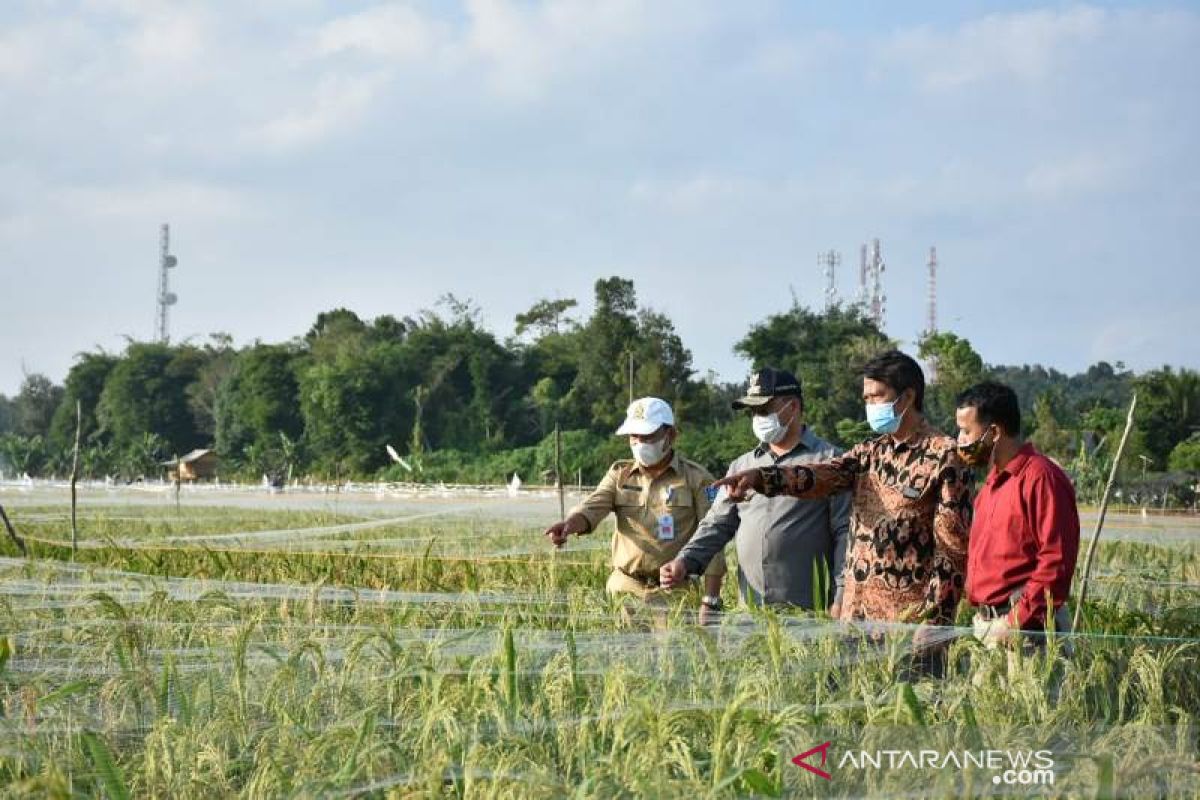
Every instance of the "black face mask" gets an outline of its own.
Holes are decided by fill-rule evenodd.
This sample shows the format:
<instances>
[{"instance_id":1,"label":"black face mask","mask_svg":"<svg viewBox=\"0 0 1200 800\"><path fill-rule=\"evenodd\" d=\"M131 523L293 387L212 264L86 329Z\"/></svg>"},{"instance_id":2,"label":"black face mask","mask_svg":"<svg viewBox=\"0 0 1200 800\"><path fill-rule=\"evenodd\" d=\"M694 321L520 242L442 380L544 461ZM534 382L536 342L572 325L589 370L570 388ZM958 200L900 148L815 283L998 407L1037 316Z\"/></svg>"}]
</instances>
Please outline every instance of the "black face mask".
<instances>
[{"instance_id":1,"label":"black face mask","mask_svg":"<svg viewBox=\"0 0 1200 800\"><path fill-rule=\"evenodd\" d=\"M970 466L979 466L985 464L990 460L995 444L995 438L988 439L990 430L971 443L957 445L958 452L964 463Z\"/></svg>"}]
</instances>

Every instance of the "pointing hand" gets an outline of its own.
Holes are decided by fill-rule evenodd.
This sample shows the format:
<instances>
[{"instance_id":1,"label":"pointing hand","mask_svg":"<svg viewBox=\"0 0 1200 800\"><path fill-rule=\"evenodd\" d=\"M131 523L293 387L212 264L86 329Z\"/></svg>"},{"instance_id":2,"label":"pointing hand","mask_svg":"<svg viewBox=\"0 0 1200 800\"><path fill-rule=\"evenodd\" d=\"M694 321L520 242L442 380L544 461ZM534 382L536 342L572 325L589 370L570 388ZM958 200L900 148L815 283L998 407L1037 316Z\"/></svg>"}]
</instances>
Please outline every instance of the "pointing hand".
<instances>
[{"instance_id":1,"label":"pointing hand","mask_svg":"<svg viewBox=\"0 0 1200 800\"><path fill-rule=\"evenodd\" d=\"M762 492L764 487L762 471L758 468L732 474L713 483L712 486L719 489L723 487L727 489L729 499L735 502L741 502L746 500L752 492Z\"/></svg>"}]
</instances>

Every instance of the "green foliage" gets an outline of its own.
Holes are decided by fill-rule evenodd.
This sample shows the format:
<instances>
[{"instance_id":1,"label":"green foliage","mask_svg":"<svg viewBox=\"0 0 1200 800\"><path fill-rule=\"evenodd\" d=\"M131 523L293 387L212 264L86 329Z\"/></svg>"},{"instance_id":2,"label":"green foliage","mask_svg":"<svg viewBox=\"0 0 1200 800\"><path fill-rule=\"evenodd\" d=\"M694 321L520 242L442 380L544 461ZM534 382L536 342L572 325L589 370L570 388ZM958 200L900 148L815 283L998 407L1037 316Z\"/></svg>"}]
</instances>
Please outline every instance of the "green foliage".
<instances>
[{"instance_id":1,"label":"green foliage","mask_svg":"<svg viewBox=\"0 0 1200 800\"><path fill-rule=\"evenodd\" d=\"M403 402L406 385L400 346L388 342L365 346L360 350L344 349L311 361L301 369L299 376L300 403L308 441L316 454L315 465L331 473L369 472L381 466L386 458L385 445L396 440L397 434L403 431L408 411Z\"/></svg>"},{"instance_id":2,"label":"green foliage","mask_svg":"<svg viewBox=\"0 0 1200 800\"><path fill-rule=\"evenodd\" d=\"M89 542L72 565L51 560L69 551L35 543L37 559L3 565L0 580L11 594L0 644L0 707L10 746L0 760L0 786L13 797L508 797L973 796L995 792L989 769L847 769L840 760L847 751L1052 750L1055 786L1020 789L1063 796L1192 797L1197 788L1195 720L1200 713L1200 619L1190 589L1200 578L1190 522L1172 528L1173 545L1102 541L1083 627L1068 658L1053 641L1047 653L987 652L964 627L939 629L951 639L946 678L903 677L914 634L900 625L856 635L855 628L787 609L732 611L718 628L697 628L694 595L667 599L661 615L637 605L625 613L603 594L607 555L602 542L581 538L555 553L541 539L542 520L499 521L486 515L393 524L360 531L362 549L280 550L159 548L163 536L320 528L347 522L324 511L274 513L186 506L181 517L142 505L85 509L82 529ZM828 783L791 764L791 756L832 741ZM30 537L61 536L62 505L27 509ZM145 543L147 548L103 546L105 538Z\"/></svg>"},{"instance_id":3,"label":"green foliage","mask_svg":"<svg viewBox=\"0 0 1200 800\"><path fill-rule=\"evenodd\" d=\"M81 736L90 760L98 775L100 784L103 788L106 796L112 800L128 800L131 796L126 784L121 770L108 746L102 737L90 731L83 731Z\"/></svg>"},{"instance_id":4,"label":"green foliage","mask_svg":"<svg viewBox=\"0 0 1200 800\"><path fill-rule=\"evenodd\" d=\"M554 437L552 433L535 445L497 451L483 455L455 450L439 450L422 455L415 474L398 465L389 467L380 474L383 479L391 481L419 481L482 485L506 484L516 473L524 483L551 484L555 481ZM630 457L626 441L623 437L605 436L584 430L562 431L562 468L564 484L572 485L581 479L585 486L596 484L615 460Z\"/></svg>"},{"instance_id":5,"label":"green foliage","mask_svg":"<svg viewBox=\"0 0 1200 800\"><path fill-rule=\"evenodd\" d=\"M515 335L520 336L530 329L538 332L538 338L558 334L564 326L574 326L575 323L566 317L566 312L578 305L577 301L572 298L551 300L544 299L537 302L527 311L515 316Z\"/></svg>"},{"instance_id":6,"label":"green foliage","mask_svg":"<svg viewBox=\"0 0 1200 800\"><path fill-rule=\"evenodd\" d=\"M928 383L925 395L925 416L941 431L953 434L957 428L955 420L956 398L962 391L979 382L985 377L984 363L979 354L975 352L968 340L949 332L942 332L926 335L919 344L919 356L933 367L937 379Z\"/></svg>"},{"instance_id":7,"label":"green foliage","mask_svg":"<svg viewBox=\"0 0 1200 800\"><path fill-rule=\"evenodd\" d=\"M838 422L844 419L861 419L863 415L861 366L875 354L892 346L892 342L877 329L856 306L836 306L823 314L795 305L786 312L769 316L766 320L753 326L744 338L735 345L735 351L751 360L753 369L771 367L788 369L794 372L802 383L805 400L805 418L819 435L832 439L838 438Z\"/></svg>"},{"instance_id":8,"label":"green foliage","mask_svg":"<svg viewBox=\"0 0 1200 800\"><path fill-rule=\"evenodd\" d=\"M842 419L836 423L837 439L847 448L851 447L876 435L865 420Z\"/></svg>"},{"instance_id":9,"label":"green foliage","mask_svg":"<svg viewBox=\"0 0 1200 800\"><path fill-rule=\"evenodd\" d=\"M1169 456L1169 468L1173 471L1185 472L1194 475L1200 475L1200 433L1192 435L1189 439L1176 445Z\"/></svg>"},{"instance_id":10,"label":"green foliage","mask_svg":"<svg viewBox=\"0 0 1200 800\"><path fill-rule=\"evenodd\" d=\"M1139 400L1137 425L1146 453L1158 468L1165 467L1173 448L1200 429L1200 373L1185 369L1176 372L1170 366L1141 375L1136 381Z\"/></svg>"},{"instance_id":11,"label":"green foliage","mask_svg":"<svg viewBox=\"0 0 1200 800\"><path fill-rule=\"evenodd\" d=\"M102 436L97 414L100 398L107 379L119 360L117 356L102 352L78 354L65 380L63 397L54 413L49 437L55 448L65 450L73 446L76 426L76 401L80 405L81 428L81 442L95 441Z\"/></svg>"},{"instance_id":12,"label":"green foliage","mask_svg":"<svg viewBox=\"0 0 1200 800\"><path fill-rule=\"evenodd\" d=\"M673 404L681 433L680 451L717 473L755 443L745 420L729 407L745 386L694 374L692 355L667 315L639 301L633 281L615 275L595 282L593 307L586 319L577 319L575 298L540 299L515 317L514 336L502 341L481 325L479 308L450 294L414 317L383 316L368 320L343 307L320 313L305 335L287 342L235 348L229 335L213 334L207 345L132 343L121 354L80 353L60 388L42 376L29 376L17 398L0 398L1 458L9 471L64 475L70 467L77 400L82 410L81 470L85 477L121 476L127 479L162 474L157 462L199 447L215 448L222 460L221 476L298 475L413 478L404 468L393 469L385 447L391 445L421 474L448 481L496 483L516 472L537 481L551 469L544 446L556 425L589 448L567 467L568 477L594 481L614 459L627 457L625 442L612 435L632 395L656 395ZM1194 371L1164 369L1136 377L1119 364L1098 363L1074 376L1035 366L987 366L966 339L947 331L922 340L919 354L938 368L927 394L927 415L941 429L953 433L953 397L985 375L1014 385L1022 405L1024 429L1045 450L1069 465L1081 485L1098 483L1122 430L1125 406L1135 383L1144 393L1138 423L1128 446L1128 463L1144 455L1152 472L1167 468L1172 451L1200 429L1200 379ZM805 384L805 419L817 434L849 447L871 435L862 418L860 364L892 344L854 305L818 313L796 305L752 325L733 349L758 366L792 368ZM1125 467L1123 481L1143 471Z\"/></svg>"},{"instance_id":13,"label":"green foliage","mask_svg":"<svg viewBox=\"0 0 1200 800\"><path fill-rule=\"evenodd\" d=\"M35 436L46 437L49 433L55 411L63 397L63 388L52 383L46 376L39 374L31 374L25 378L18 394L12 401L12 428L18 434L29 437Z\"/></svg>"},{"instance_id":14,"label":"green foliage","mask_svg":"<svg viewBox=\"0 0 1200 800\"><path fill-rule=\"evenodd\" d=\"M1062 420L1064 415L1062 395L1058 392L1052 390L1044 393L1038 397L1034 404L1033 420L1035 429L1030 439L1040 451L1061 460L1073 456L1073 437L1069 430L1064 428Z\"/></svg>"},{"instance_id":15,"label":"green foliage","mask_svg":"<svg viewBox=\"0 0 1200 800\"><path fill-rule=\"evenodd\" d=\"M204 439L197 429L189 406L187 388L196 377L204 360L203 353L190 346L174 348L161 344L135 343L128 346L124 356L112 369L105 382L99 401L98 418L101 426L110 433L116 446L121 449L137 445L147 433L153 433L162 438L168 450L182 454L204 445Z\"/></svg>"},{"instance_id":16,"label":"green foliage","mask_svg":"<svg viewBox=\"0 0 1200 800\"><path fill-rule=\"evenodd\" d=\"M44 440L40 435L24 436L14 433L0 434L0 469L12 475L28 474L33 475L41 474L49 461L49 453Z\"/></svg>"},{"instance_id":17,"label":"green foliage","mask_svg":"<svg viewBox=\"0 0 1200 800\"><path fill-rule=\"evenodd\" d=\"M290 346L257 344L238 353L229 373L218 389L215 407L215 439L217 452L227 457L235 458L244 453L247 446L254 445L260 448L274 446L282 435L291 440L298 440L302 434L304 423L300 411L298 382L295 374L296 350Z\"/></svg>"},{"instance_id":18,"label":"green foliage","mask_svg":"<svg viewBox=\"0 0 1200 800\"><path fill-rule=\"evenodd\" d=\"M699 428L684 427L681 431L678 443L678 450L686 457L701 464L714 475L723 476L734 459L755 447L757 443L748 418L741 415L732 420Z\"/></svg>"},{"instance_id":19,"label":"green foliage","mask_svg":"<svg viewBox=\"0 0 1200 800\"><path fill-rule=\"evenodd\" d=\"M638 344L637 300L633 282L619 277L598 280L595 285L595 310L582 331L581 354L585 346L588 356L580 359L575 379L563 402L566 411L573 419L581 420L593 430L615 429L623 417L630 393L628 366ZM650 394L635 385L633 394ZM640 366L634 358L635 370Z\"/></svg>"}]
</instances>

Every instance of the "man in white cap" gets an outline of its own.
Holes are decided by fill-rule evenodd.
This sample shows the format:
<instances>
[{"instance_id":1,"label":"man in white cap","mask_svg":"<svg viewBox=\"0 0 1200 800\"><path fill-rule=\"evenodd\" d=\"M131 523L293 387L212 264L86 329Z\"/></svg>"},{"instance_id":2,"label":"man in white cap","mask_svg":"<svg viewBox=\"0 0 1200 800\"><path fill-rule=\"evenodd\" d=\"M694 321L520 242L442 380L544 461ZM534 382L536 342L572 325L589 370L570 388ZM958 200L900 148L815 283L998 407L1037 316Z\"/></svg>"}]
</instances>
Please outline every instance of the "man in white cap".
<instances>
[{"instance_id":1,"label":"man in white cap","mask_svg":"<svg viewBox=\"0 0 1200 800\"><path fill-rule=\"evenodd\" d=\"M615 514L616 526L612 542L612 571L605 588L611 594L632 594L644 599L660 594L659 572L662 565L671 561L692 536L711 504L706 490L714 478L705 468L681 456L673 449L677 433L671 405L655 397L638 398L627 409L627 418L615 434L628 437L633 459L614 462L596 489L562 521L550 526L544 533L559 548L570 535L590 534L609 513ZM727 566L719 553L704 570L704 608L709 611L719 611L721 583Z\"/></svg>"}]
</instances>

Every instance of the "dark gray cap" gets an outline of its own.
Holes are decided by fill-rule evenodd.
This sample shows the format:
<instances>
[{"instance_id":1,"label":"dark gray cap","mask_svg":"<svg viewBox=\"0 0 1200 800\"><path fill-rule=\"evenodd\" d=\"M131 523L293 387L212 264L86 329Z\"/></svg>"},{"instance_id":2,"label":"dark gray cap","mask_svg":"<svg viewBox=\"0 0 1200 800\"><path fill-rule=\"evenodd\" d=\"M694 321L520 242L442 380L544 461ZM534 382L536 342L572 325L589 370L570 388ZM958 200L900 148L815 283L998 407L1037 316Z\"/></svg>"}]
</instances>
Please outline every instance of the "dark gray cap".
<instances>
[{"instance_id":1,"label":"dark gray cap","mask_svg":"<svg viewBox=\"0 0 1200 800\"><path fill-rule=\"evenodd\" d=\"M761 407L777 396L795 396L802 399L801 385L795 375L789 371L770 368L764 368L753 374L746 395L734 401L731 406L736 410Z\"/></svg>"}]
</instances>

